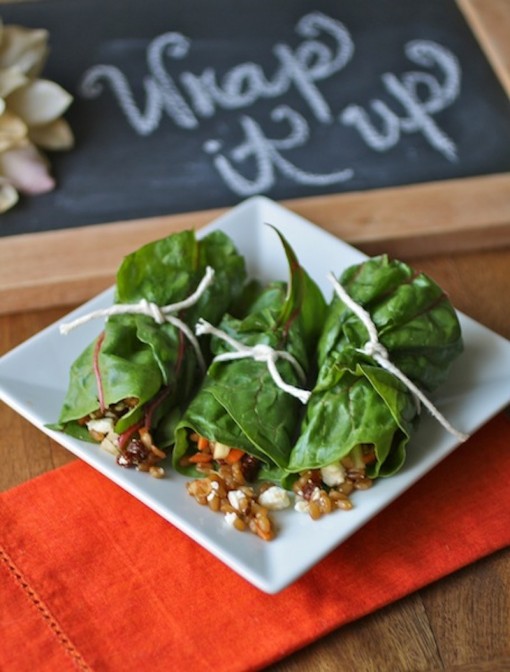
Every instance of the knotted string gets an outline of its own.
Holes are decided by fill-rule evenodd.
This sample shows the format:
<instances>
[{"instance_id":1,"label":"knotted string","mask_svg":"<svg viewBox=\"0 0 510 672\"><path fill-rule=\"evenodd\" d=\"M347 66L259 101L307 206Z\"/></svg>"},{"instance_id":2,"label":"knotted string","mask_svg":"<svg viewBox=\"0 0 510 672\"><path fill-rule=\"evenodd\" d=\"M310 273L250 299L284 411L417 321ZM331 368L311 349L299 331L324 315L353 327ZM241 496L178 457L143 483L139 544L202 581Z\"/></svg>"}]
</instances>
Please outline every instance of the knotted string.
<instances>
[{"instance_id":1,"label":"knotted string","mask_svg":"<svg viewBox=\"0 0 510 672\"><path fill-rule=\"evenodd\" d=\"M215 327L201 318L195 328L196 335L211 334L231 346L233 350L215 356L213 361L226 361L245 358L250 358L255 361L265 363L270 374L277 387L300 400L304 405L308 402L311 392L286 383L282 378L276 366L276 360L283 359L289 361L304 384L306 380L306 375L298 361L288 352L274 349L266 344L257 344L253 346L249 346L238 341L222 330Z\"/></svg>"},{"instance_id":2,"label":"knotted string","mask_svg":"<svg viewBox=\"0 0 510 672\"><path fill-rule=\"evenodd\" d=\"M328 273L328 278L338 296L342 301L361 321L367 330L369 338L363 348L358 349L358 351L372 358L383 368L398 378L429 411L434 418L449 432L455 436L461 441L467 440L468 436L454 428L417 386L394 364L390 360L387 350L379 341L377 329L371 318L370 314L351 297L337 280L332 273Z\"/></svg>"},{"instance_id":3,"label":"knotted string","mask_svg":"<svg viewBox=\"0 0 510 672\"><path fill-rule=\"evenodd\" d=\"M201 369L205 372L206 366L198 341L191 328L174 314L196 304L206 290L211 284L214 278L214 269L208 266L203 277L196 289L190 296L179 302L161 306L143 299L133 304L115 304L107 308L98 309L67 323L62 323L59 328L61 334L65 335L74 329L94 319L115 315L130 314L138 314L145 315L151 318L158 324L170 323L182 332L190 342L196 354Z\"/></svg>"}]
</instances>

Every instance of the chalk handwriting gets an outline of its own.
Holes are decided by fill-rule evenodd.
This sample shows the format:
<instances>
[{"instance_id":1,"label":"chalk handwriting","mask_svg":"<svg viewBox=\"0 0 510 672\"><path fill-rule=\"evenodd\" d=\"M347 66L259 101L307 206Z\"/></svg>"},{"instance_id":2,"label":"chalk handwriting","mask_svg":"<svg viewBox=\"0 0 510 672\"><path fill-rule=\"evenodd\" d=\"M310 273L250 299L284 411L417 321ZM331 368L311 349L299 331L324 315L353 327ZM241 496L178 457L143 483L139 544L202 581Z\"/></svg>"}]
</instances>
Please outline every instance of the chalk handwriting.
<instances>
[{"instance_id":1,"label":"chalk handwriting","mask_svg":"<svg viewBox=\"0 0 510 672\"><path fill-rule=\"evenodd\" d=\"M226 186L238 195L247 196L271 190L279 174L298 184L313 186L334 185L350 180L355 171L349 166L324 174L308 172L285 157L285 152L305 145L311 141L310 123L322 125L337 123L354 130L369 149L381 153L395 147L406 134L420 134L428 145L451 162L457 159L457 146L433 117L456 101L460 92L461 70L455 54L436 42L418 39L404 44L404 53L411 63L423 69L400 73L385 73L380 77L385 99L375 98L364 105L351 103L338 113L333 110L319 86L319 82L332 78L348 66L354 52L354 44L347 28L339 21L319 12L311 12L300 19L294 29L302 40L295 49L284 43L274 44L272 51L276 65L271 74L256 63L250 61L235 65L220 77L214 67L207 67L198 73L185 70L176 71L176 64L186 59L192 48L192 41L181 33L167 32L151 40L146 52L147 74L142 81L144 100L139 106L127 77L117 66L102 64L94 66L85 72L80 84L81 95L91 100L110 90L129 125L139 136L147 136L157 131L164 119L189 132L199 128L203 120L212 118L222 110L248 110L260 100L285 100L285 95L293 89L310 115L310 120L284 102L274 107L268 118L273 127L286 123L288 134L275 138L265 134L263 120L244 113L237 118L243 139L236 147L226 147L225 138L211 138L202 146ZM341 162L341 147L337 153Z\"/></svg>"},{"instance_id":2,"label":"chalk handwriting","mask_svg":"<svg viewBox=\"0 0 510 672\"><path fill-rule=\"evenodd\" d=\"M428 72L407 72L399 78L391 73L385 73L382 77L382 82L386 91L391 94L405 111L406 116L401 117L389 108L386 103L378 99L371 101L370 108L380 119L382 127L378 130L370 120L369 114L359 105L349 105L340 115L340 122L357 129L368 146L377 151L387 151L399 142L401 133L421 132L432 147L441 153L449 160L456 160L457 156L455 143L437 124L431 116L449 105L458 97L460 90L460 69L456 56L441 46L430 41L417 40L407 44L405 48L406 56L413 62L429 67L436 65L441 69L444 77L442 84ZM428 97L424 100L419 97L418 87L427 89Z\"/></svg>"},{"instance_id":3,"label":"chalk handwriting","mask_svg":"<svg viewBox=\"0 0 510 672\"><path fill-rule=\"evenodd\" d=\"M180 60L189 53L190 41L178 33L166 33L153 40L147 50L147 63L149 74L145 79L146 106L143 112L137 109L131 87L122 71L114 66L97 65L87 70L80 84L81 94L87 98L94 98L102 94L105 84L109 85L132 128L141 135L148 135L158 128L164 111L181 128L196 128L199 124L199 117L211 117L219 109L240 109L248 107L259 99L280 97L294 87L306 102L319 122L332 122L333 116L329 106L315 83L331 76L346 66L353 53L353 43L347 30L341 23L318 12L314 12L302 18L296 26L296 32L303 37L317 37L321 35L332 38L335 46L334 50L317 40L307 39L294 51L285 44L276 44L272 50L279 64L272 78L267 78L261 66L250 62L236 66L226 73L220 83L214 69L208 67L199 75L188 72L181 73L178 78L183 94L165 68L164 56ZM184 92L189 96L189 104L184 97Z\"/></svg>"},{"instance_id":4,"label":"chalk handwriting","mask_svg":"<svg viewBox=\"0 0 510 672\"><path fill-rule=\"evenodd\" d=\"M309 128L305 119L285 104L274 109L271 116L273 121L287 121L290 126L290 134L282 139L270 139L266 137L259 124L249 116L243 116L240 121L246 139L230 152L230 160L224 155L219 153L222 147L221 142L216 140L207 141L204 146L205 151L215 156L214 163L218 171L232 191L243 196L249 196L263 192L271 188L275 182L275 169L298 184L316 186L324 186L348 181L354 173L350 168L327 174L313 174L300 169L282 156L281 151L295 148L303 145L309 139ZM252 181L246 178L234 168L233 163L242 164L251 158L255 160L257 175Z\"/></svg>"}]
</instances>

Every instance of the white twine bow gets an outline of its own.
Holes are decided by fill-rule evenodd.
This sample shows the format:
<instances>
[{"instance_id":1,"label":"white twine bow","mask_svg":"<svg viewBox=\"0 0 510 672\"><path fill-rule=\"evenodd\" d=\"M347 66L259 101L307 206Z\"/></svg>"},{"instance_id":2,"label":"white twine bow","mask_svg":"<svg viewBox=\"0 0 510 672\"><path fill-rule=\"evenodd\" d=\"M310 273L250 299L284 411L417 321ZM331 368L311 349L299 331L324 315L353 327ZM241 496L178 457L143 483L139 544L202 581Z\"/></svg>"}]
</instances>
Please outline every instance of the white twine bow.
<instances>
[{"instance_id":1,"label":"white twine bow","mask_svg":"<svg viewBox=\"0 0 510 672\"><path fill-rule=\"evenodd\" d=\"M288 352L274 349L266 344L257 344L253 346L248 346L238 341L220 329L215 327L203 319L199 319L194 330L197 335L210 334L222 340L234 349L216 356L213 361L226 361L245 358L251 358L255 361L265 363L274 382L282 390L298 399L305 405L308 401L312 392L286 383L282 378L276 366L276 360L283 359L289 361L302 381L305 382L306 376L299 362Z\"/></svg>"},{"instance_id":2,"label":"white twine bow","mask_svg":"<svg viewBox=\"0 0 510 672\"><path fill-rule=\"evenodd\" d=\"M59 328L61 334L67 335L72 330L94 319L115 315L130 314L139 314L149 316L158 324L170 323L181 331L189 341L195 351L201 369L205 372L206 366L198 341L191 328L174 314L195 304L211 284L214 278L214 269L208 266L202 279L194 292L184 300L161 307L154 303L143 299L133 304L115 304L107 308L95 310L70 322L61 324Z\"/></svg>"},{"instance_id":3,"label":"white twine bow","mask_svg":"<svg viewBox=\"0 0 510 672\"><path fill-rule=\"evenodd\" d=\"M364 347L358 350L360 352L372 358L384 369L388 371L398 378L429 411L434 418L449 432L463 442L468 439L468 435L461 432L454 428L449 422L423 393L400 369L390 361L388 353L386 349L379 341L377 329L371 318L370 314L351 297L337 280L332 273L328 273L328 279L332 284L337 295L352 312L357 315L367 330L369 338Z\"/></svg>"}]
</instances>

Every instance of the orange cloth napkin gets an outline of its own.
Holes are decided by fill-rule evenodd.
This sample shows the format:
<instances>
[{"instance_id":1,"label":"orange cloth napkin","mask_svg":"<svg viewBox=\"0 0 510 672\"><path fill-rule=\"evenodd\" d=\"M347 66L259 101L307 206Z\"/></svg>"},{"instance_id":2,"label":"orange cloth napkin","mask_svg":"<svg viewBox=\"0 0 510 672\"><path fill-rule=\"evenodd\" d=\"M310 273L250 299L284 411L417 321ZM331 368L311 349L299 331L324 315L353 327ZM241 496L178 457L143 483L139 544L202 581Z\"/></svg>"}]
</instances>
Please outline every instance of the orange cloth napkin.
<instances>
[{"instance_id":1,"label":"orange cloth napkin","mask_svg":"<svg viewBox=\"0 0 510 672\"><path fill-rule=\"evenodd\" d=\"M510 419L501 413L383 512L290 587L276 595L263 594L168 523L87 465L77 461L5 493L0 497L0 669L6 671L65 672L69 670L119 671L218 670L222 672L260 669L342 625L375 610L463 566L510 544Z\"/></svg>"}]
</instances>

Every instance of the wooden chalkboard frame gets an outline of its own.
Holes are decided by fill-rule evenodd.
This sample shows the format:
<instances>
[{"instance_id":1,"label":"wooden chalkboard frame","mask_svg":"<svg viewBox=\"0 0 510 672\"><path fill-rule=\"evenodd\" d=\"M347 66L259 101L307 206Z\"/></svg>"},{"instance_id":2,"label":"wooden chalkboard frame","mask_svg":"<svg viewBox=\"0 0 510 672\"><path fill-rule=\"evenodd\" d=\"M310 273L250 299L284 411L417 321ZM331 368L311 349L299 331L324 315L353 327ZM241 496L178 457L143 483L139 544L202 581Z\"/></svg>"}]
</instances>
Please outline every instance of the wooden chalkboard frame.
<instances>
[{"instance_id":1,"label":"wooden chalkboard frame","mask_svg":"<svg viewBox=\"0 0 510 672\"><path fill-rule=\"evenodd\" d=\"M340 194L285 200L282 204L369 254L385 252L404 259L431 253L484 249L510 244L510 173L499 174ZM225 208L89 226L71 229L3 237L0 243L0 314L59 305L71 305L81 303L112 284L116 270L123 256L145 243L184 228L198 229L222 213ZM507 0L456 0L506 92L510 97L510 5Z\"/></svg>"}]
</instances>

